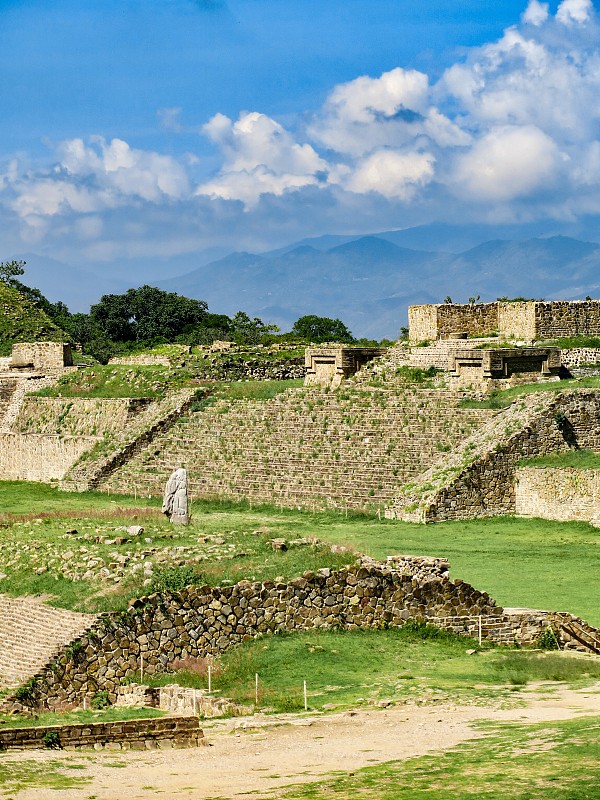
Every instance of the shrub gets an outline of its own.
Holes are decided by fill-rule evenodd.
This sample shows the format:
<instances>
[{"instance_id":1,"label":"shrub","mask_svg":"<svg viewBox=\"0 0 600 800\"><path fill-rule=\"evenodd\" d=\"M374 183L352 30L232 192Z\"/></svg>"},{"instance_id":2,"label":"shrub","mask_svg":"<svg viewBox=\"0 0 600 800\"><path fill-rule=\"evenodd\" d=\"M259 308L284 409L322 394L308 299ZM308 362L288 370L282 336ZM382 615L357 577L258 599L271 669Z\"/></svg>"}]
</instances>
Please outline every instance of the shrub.
<instances>
[{"instance_id":1,"label":"shrub","mask_svg":"<svg viewBox=\"0 0 600 800\"><path fill-rule=\"evenodd\" d=\"M202 573L194 565L181 565L183 566L161 567L156 569L152 580L151 589L154 592L178 592L190 585L199 585L206 582Z\"/></svg>"}]
</instances>

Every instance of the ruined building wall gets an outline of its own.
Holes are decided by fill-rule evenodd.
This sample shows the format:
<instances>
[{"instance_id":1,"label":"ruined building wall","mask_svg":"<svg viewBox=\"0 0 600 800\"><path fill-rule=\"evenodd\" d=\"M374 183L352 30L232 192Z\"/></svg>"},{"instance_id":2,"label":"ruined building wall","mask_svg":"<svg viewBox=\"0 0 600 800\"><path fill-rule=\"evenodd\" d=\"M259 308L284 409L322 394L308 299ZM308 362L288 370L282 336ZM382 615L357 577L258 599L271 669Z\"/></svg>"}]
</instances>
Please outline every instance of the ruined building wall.
<instances>
[{"instance_id":1,"label":"ruined building wall","mask_svg":"<svg viewBox=\"0 0 600 800\"><path fill-rule=\"evenodd\" d=\"M524 302L500 302L497 304L498 308L498 334L502 338L521 340L528 342L533 342L537 338L535 304L529 300Z\"/></svg>"},{"instance_id":2,"label":"ruined building wall","mask_svg":"<svg viewBox=\"0 0 600 800\"><path fill-rule=\"evenodd\" d=\"M0 433L0 480L22 480L46 482L62 479L66 473L85 451L90 449L100 440L96 437L68 436L8 433Z\"/></svg>"},{"instance_id":3,"label":"ruined building wall","mask_svg":"<svg viewBox=\"0 0 600 800\"><path fill-rule=\"evenodd\" d=\"M591 469L555 468L518 468L515 475L516 497L516 511L518 515L556 520L573 520L600 523L600 470Z\"/></svg>"}]
</instances>

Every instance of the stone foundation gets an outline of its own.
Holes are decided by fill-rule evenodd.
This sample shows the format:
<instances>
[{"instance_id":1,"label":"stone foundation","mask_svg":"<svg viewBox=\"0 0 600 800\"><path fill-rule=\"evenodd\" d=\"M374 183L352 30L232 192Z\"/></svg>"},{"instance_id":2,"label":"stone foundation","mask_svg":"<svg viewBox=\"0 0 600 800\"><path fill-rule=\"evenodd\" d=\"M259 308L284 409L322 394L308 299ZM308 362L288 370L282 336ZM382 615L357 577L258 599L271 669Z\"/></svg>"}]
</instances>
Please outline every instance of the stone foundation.
<instances>
[{"instance_id":1,"label":"stone foundation","mask_svg":"<svg viewBox=\"0 0 600 800\"><path fill-rule=\"evenodd\" d=\"M338 387L344 379L349 377L359 371L363 366L374 358L382 356L387 352L387 348L363 348L335 346L325 347L306 347L305 356L305 365L306 369L305 386L328 386L332 388Z\"/></svg>"},{"instance_id":2,"label":"stone foundation","mask_svg":"<svg viewBox=\"0 0 600 800\"><path fill-rule=\"evenodd\" d=\"M205 744L204 734L199 725L198 719L190 716L131 720L18 728L0 730L0 750L49 749L75 749L86 748L118 750L143 750L193 747Z\"/></svg>"}]
</instances>

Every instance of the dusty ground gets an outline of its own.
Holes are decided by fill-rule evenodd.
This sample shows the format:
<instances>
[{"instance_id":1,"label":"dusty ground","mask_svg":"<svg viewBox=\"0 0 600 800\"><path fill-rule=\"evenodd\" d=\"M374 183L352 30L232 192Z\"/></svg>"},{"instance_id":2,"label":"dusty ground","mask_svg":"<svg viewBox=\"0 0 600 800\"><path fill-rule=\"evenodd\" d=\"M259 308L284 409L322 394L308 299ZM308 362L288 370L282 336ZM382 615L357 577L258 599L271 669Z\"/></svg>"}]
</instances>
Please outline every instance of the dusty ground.
<instances>
[{"instance_id":1,"label":"dusty ground","mask_svg":"<svg viewBox=\"0 0 600 800\"><path fill-rule=\"evenodd\" d=\"M79 753L35 752L5 754L2 761L25 759L60 761L65 764L86 763L86 768L70 774L92 776L92 781L81 788L68 790L28 789L8 794L16 800L39 800L58 795L62 800L95 798L99 800L145 800L159 794L172 799L203 800L207 798L257 799L267 797L273 789L293 783L314 781L333 771L349 772L368 765L415 756L452 747L463 741L481 735L470 726L476 720L539 722L564 719L583 714L600 714L600 683L585 690L558 689L545 692L533 686L519 694L526 701L524 707L512 708L440 705L428 706L405 706L325 715L268 717L262 716L215 721L204 726L210 746L195 749L145 752Z\"/></svg>"}]
</instances>

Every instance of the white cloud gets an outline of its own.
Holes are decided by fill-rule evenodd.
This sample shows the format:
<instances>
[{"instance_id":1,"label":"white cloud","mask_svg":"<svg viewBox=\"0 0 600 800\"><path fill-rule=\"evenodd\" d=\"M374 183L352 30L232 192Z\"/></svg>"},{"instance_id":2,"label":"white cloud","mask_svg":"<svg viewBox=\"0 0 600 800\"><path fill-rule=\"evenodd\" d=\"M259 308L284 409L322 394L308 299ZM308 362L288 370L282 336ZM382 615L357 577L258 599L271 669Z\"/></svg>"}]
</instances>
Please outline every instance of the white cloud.
<instances>
[{"instance_id":1,"label":"white cloud","mask_svg":"<svg viewBox=\"0 0 600 800\"><path fill-rule=\"evenodd\" d=\"M352 81L336 86L330 94L321 112L317 114L309 128L309 134L315 141L337 153L357 158L382 147L399 147L423 135L429 137L442 146L465 144L469 137L456 125L431 104L429 81L426 75L418 71L396 68L376 78L362 76Z\"/></svg>"},{"instance_id":2,"label":"white cloud","mask_svg":"<svg viewBox=\"0 0 600 800\"><path fill-rule=\"evenodd\" d=\"M522 18L524 23L538 26L544 23L549 17L548 3L543 3L538 0L530 0L529 4Z\"/></svg>"},{"instance_id":3,"label":"white cloud","mask_svg":"<svg viewBox=\"0 0 600 800\"><path fill-rule=\"evenodd\" d=\"M545 133L532 126L506 126L493 129L479 140L469 151L458 158L454 172L454 179L460 192L472 199L494 203L505 202L529 195L550 184L556 179L561 160L557 146Z\"/></svg>"},{"instance_id":4,"label":"white cloud","mask_svg":"<svg viewBox=\"0 0 600 800\"><path fill-rule=\"evenodd\" d=\"M593 7L592 0L562 0L558 8L556 16L557 20L562 23L568 25L574 23L582 24L589 20L593 12Z\"/></svg>"},{"instance_id":5,"label":"white cloud","mask_svg":"<svg viewBox=\"0 0 600 800\"><path fill-rule=\"evenodd\" d=\"M328 163L319 156L310 144L300 144L276 121L262 114L254 112L241 114L236 122L221 114L215 115L203 128L203 132L221 149L224 159L222 168L216 177L201 184L195 194L231 200L241 200L247 207L257 203L261 195L268 193L279 196L290 190L317 184L325 179L328 169Z\"/></svg>"},{"instance_id":6,"label":"white cloud","mask_svg":"<svg viewBox=\"0 0 600 800\"><path fill-rule=\"evenodd\" d=\"M346 188L355 193L376 192L387 198L400 200L406 202L413 198L418 189L428 184L433 179L435 158L429 153L409 152L405 153L391 150L382 150L371 154L358 162L354 172L346 183Z\"/></svg>"}]
</instances>

